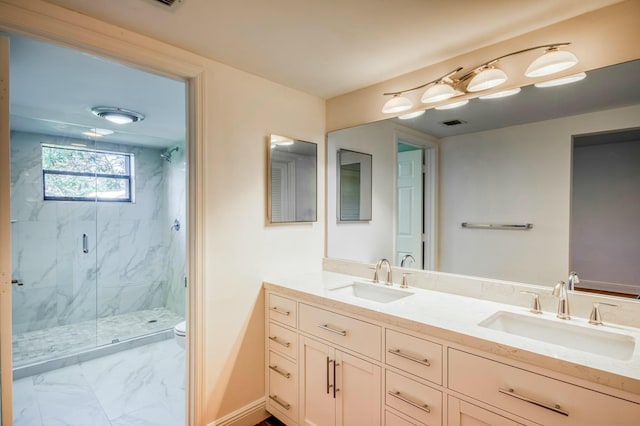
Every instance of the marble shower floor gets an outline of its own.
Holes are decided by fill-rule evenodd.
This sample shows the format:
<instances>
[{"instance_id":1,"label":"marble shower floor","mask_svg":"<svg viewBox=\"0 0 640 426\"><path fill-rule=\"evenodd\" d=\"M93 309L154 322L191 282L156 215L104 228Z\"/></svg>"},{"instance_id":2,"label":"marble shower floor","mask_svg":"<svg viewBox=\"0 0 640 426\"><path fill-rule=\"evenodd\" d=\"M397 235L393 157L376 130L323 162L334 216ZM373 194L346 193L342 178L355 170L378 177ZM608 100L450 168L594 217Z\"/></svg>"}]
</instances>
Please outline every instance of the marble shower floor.
<instances>
[{"instance_id":1,"label":"marble shower floor","mask_svg":"<svg viewBox=\"0 0 640 426\"><path fill-rule=\"evenodd\" d=\"M172 340L165 340L56 370L28 377L14 381L14 426L183 426L185 417L185 395L184 386L185 352Z\"/></svg>"},{"instance_id":2,"label":"marble shower floor","mask_svg":"<svg viewBox=\"0 0 640 426\"><path fill-rule=\"evenodd\" d=\"M149 310L137 311L126 314L101 318L97 321L87 321L74 324L53 327L41 330L19 333L15 333L13 337L13 363L15 367L34 363L55 358L112 343L115 338L120 341L172 328L184 318L164 308L157 308Z\"/></svg>"}]
</instances>

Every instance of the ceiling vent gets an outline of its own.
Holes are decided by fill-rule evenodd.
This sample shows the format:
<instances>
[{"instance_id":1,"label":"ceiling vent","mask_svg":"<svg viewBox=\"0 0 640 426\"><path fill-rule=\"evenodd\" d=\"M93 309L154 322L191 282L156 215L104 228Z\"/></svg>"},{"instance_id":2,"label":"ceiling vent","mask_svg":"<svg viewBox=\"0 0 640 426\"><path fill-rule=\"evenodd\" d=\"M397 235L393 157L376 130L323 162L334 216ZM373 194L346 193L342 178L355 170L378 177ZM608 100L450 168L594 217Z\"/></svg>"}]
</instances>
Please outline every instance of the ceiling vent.
<instances>
[{"instance_id":1,"label":"ceiling vent","mask_svg":"<svg viewBox=\"0 0 640 426\"><path fill-rule=\"evenodd\" d=\"M451 120L442 122L440 123L446 126L454 126L464 124L466 124L466 121L461 120L457 119L453 119L455 120Z\"/></svg>"},{"instance_id":2,"label":"ceiling vent","mask_svg":"<svg viewBox=\"0 0 640 426\"><path fill-rule=\"evenodd\" d=\"M174 5L176 3L180 3L183 1L181 0L154 0L157 2L170 7Z\"/></svg>"}]
</instances>

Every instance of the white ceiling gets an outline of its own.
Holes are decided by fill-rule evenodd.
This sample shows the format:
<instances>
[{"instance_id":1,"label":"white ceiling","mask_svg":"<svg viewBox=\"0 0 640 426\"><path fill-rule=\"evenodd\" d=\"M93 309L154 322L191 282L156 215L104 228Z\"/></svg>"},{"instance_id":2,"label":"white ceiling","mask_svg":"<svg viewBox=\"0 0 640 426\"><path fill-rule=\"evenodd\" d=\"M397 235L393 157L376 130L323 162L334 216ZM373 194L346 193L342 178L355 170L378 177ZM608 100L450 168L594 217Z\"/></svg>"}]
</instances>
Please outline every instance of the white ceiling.
<instances>
[{"instance_id":1,"label":"white ceiling","mask_svg":"<svg viewBox=\"0 0 640 426\"><path fill-rule=\"evenodd\" d=\"M75 50L27 38L10 36L10 87L11 129L74 138L89 139L81 133L95 127L116 131L112 134L99 139L108 142L163 147L184 143L186 135L186 82L173 80ZM145 115L145 119L137 123L118 125L93 115L89 110L96 106L112 106L136 111Z\"/></svg>"},{"instance_id":2,"label":"white ceiling","mask_svg":"<svg viewBox=\"0 0 640 426\"><path fill-rule=\"evenodd\" d=\"M447 59L620 1L616 0L273 0L183 0L170 8L152 0L118 0L98 1L76 0L48 0L54 3L161 40L293 88L325 98L349 92Z\"/></svg>"}]
</instances>

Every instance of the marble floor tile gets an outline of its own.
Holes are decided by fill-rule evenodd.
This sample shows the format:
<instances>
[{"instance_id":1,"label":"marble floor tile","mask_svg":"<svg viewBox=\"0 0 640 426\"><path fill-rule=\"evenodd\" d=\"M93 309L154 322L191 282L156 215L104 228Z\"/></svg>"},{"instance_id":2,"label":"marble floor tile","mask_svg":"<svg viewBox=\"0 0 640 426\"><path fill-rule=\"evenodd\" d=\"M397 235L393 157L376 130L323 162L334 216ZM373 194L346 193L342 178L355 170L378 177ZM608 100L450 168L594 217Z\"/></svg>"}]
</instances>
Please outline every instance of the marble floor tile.
<instances>
[{"instance_id":1,"label":"marble floor tile","mask_svg":"<svg viewBox=\"0 0 640 426\"><path fill-rule=\"evenodd\" d=\"M109 421L101 405L84 376L79 366L71 366L38 375L33 376L34 389L42 416L43 425L50 426L64 425L69 426L111 426Z\"/></svg>"},{"instance_id":2,"label":"marble floor tile","mask_svg":"<svg viewBox=\"0 0 640 426\"><path fill-rule=\"evenodd\" d=\"M14 381L13 386L13 408L14 426L42 426L42 420L39 406L37 402L36 396L33 384L33 377L26 378Z\"/></svg>"},{"instance_id":3,"label":"marble floor tile","mask_svg":"<svg viewBox=\"0 0 640 426\"><path fill-rule=\"evenodd\" d=\"M185 410L184 373L185 363L184 351L172 340L165 340L56 370L14 381L14 418L16 426L184 426Z\"/></svg>"}]
</instances>

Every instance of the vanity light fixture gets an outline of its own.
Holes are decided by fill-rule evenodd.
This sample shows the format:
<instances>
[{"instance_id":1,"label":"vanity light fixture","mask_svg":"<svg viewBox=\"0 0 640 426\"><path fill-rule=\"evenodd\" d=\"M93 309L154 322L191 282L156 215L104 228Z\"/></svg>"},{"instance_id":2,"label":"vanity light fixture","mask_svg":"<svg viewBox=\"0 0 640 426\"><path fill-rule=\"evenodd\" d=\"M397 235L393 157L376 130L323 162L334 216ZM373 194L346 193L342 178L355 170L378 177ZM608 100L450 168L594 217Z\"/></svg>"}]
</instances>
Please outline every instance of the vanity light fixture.
<instances>
[{"instance_id":1,"label":"vanity light fixture","mask_svg":"<svg viewBox=\"0 0 640 426\"><path fill-rule=\"evenodd\" d=\"M494 99L506 97L514 95L520 93L521 89L522 88L517 88L511 89L498 92L486 95L481 96L478 98L484 100L489 99Z\"/></svg>"},{"instance_id":2,"label":"vanity light fixture","mask_svg":"<svg viewBox=\"0 0 640 426\"><path fill-rule=\"evenodd\" d=\"M127 124L144 120L145 116L143 114L130 110L122 108L116 107L107 107L101 106L99 107L95 107L90 110L95 115L116 124Z\"/></svg>"},{"instance_id":3,"label":"vanity light fixture","mask_svg":"<svg viewBox=\"0 0 640 426\"><path fill-rule=\"evenodd\" d=\"M435 103L465 94L487 90L499 86L508 80L507 74L497 66L499 61L509 57L540 49L545 49L544 54L533 61L526 70L525 77L540 77L563 71L578 63L577 57L570 52L558 49L571 43L563 42L532 47L509 53L493 59L478 66L460 77L454 77L464 69L460 67L430 82L411 88L395 92L388 92L382 95L387 96L393 96L383 105L382 113L395 113L410 110L413 106L413 102L404 94L427 87L421 98L421 103Z\"/></svg>"},{"instance_id":4,"label":"vanity light fixture","mask_svg":"<svg viewBox=\"0 0 640 426\"><path fill-rule=\"evenodd\" d=\"M465 105L469 103L469 99L467 99L456 102L452 102L454 103L439 106L434 109L439 110L445 110L457 108Z\"/></svg>"},{"instance_id":5,"label":"vanity light fixture","mask_svg":"<svg viewBox=\"0 0 640 426\"><path fill-rule=\"evenodd\" d=\"M395 113L405 111L410 109L413 107L413 103L407 98L400 95L403 93L395 93L392 98L387 101L384 105L382 111L384 113Z\"/></svg>"},{"instance_id":6,"label":"vanity light fixture","mask_svg":"<svg viewBox=\"0 0 640 426\"><path fill-rule=\"evenodd\" d=\"M507 81L508 78L505 72L498 68L491 66L487 66L474 72L475 74L468 83L467 88L467 92L474 92L486 90L496 87Z\"/></svg>"},{"instance_id":7,"label":"vanity light fixture","mask_svg":"<svg viewBox=\"0 0 640 426\"><path fill-rule=\"evenodd\" d=\"M582 80L586 77L586 73L582 72L580 73L563 77L551 80L535 83L534 86L539 88L552 87L572 83Z\"/></svg>"},{"instance_id":8,"label":"vanity light fixture","mask_svg":"<svg viewBox=\"0 0 640 426\"><path fill-rule=\"evenodd\" d=\"M419 110L407 114L401 115L398 118L402 120L405 120L415 118L422 115L427 111L425 110Z\"/></svg>"},{"instance_id":9,"label":"vanity light fixture","mask_svg":"<svg viewBox=\"0 0 640 426\"><path fill-rule=\"evenodd\" d=\"M543 55L539 57L530 64L525 73L525 77L539 77L548 75L568 69L578 63L577 57L572 53L568 51L562 51L558 50L558 46L553 46L547 49Z\"/></svg>"}]
</instances>

